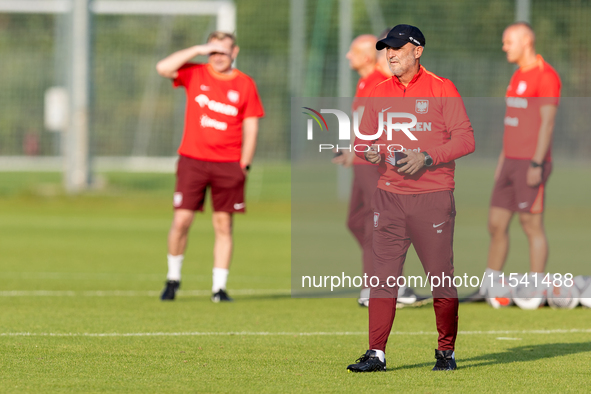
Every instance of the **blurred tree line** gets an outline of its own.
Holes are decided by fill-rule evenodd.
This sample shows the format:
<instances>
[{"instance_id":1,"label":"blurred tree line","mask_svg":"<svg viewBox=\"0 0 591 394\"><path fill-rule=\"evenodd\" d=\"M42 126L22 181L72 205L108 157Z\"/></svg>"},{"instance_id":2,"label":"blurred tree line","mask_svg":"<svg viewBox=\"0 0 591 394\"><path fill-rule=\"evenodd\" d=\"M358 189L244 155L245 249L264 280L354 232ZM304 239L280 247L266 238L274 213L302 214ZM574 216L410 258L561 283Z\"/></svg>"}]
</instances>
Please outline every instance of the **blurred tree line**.
<instances>
[{"instance_id":1,"label":"blurred tree line","mask_svg":"<svg viewBox=\"0 0 591 394\"><path fill-rule=\"evenodd\" d=\"M93 102L91 114L92 150L94 154L124 156L138 153L153 156L169 156L174 154L180 141L183 126L184 92L173 89L168 81L160 81L154 67L157 60L176 50L202 42L215 25L214 17L177 16L173 17L100 15L93 18ZM514 67L506 62L501 46L501 35L504 28L514 20L515 4L513 0L497 0L478 2L468 0L411 2L378 0L373 1L353 0L353 35L379 32L387 26L403 23L418 25L425 35L427 42L422 62L427 69L452 80L464 97L502 97ZM65 84L67 77L67 17L53 15L0 13L0 155L21 155L31 135L39 139L37 154L48 155L59 153L59 138L53 133L45 132L43 125L43 94L48 87ZM237 61L238 68L253 77L257 83L267 114L261 125L258 157L272 159L289 159L290 124L290 1L237 0L237 35L241 51ZM563 82L563 96L586 97L591 91L591 84L588 78L591 61L591 3L587 0L536 0L532 5L532 23L536 31L538 52L558 70ZM337 96L338 45L339 23L338 0L307 0L305 7L305 26L306 51L300 54L308 70L303 77L315 83L314 91L323 96ZM315 29L324 29L326 38L322 45L312 45ZM317 15L323 15L324 24L314 24ZM312 47L316 54L314 62L309 61ZM314 69L321 73L311 80ZM356 81L357 75L351 72L351 80Z\"/></svg>"}]
</instances>

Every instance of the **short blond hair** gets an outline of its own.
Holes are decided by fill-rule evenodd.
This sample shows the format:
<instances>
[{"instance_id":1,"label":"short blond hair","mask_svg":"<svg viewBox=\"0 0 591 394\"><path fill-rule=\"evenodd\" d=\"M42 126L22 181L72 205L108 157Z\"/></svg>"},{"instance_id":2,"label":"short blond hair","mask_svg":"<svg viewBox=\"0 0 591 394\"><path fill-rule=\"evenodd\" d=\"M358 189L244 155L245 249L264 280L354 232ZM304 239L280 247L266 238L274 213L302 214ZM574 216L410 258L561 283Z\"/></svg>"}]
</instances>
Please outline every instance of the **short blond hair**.
<instances>
[{"instance_id":1,"label":"short blond hair","mask_svg":"<svg viewBox=\"0 0 591 394\"><path fill-rule=\"evenodd\" d=\"M207 41L208 43L215 39L216 40L223 40L228 38L232 40L232 47L236 46L236 37L234 34L226 32L220 31L213 31L213 32L209 34Z\"/></svg>"}]
</instances>

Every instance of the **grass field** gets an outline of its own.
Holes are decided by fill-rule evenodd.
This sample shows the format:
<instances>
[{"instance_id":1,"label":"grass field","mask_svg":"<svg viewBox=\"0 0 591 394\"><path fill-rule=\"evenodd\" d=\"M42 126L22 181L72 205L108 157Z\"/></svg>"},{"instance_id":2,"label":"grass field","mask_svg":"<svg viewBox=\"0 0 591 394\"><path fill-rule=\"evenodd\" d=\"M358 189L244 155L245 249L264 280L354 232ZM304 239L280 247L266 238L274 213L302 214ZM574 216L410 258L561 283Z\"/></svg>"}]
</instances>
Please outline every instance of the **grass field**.
<instances>
[{"instance_id":1,"label":"grass field","mask_svg":"<svg viewBox=\"0 0 591 394\"><path fill-rule=\"evenodd\" d=\"M227 287L236 302L222 305L209 302L213 237L208 215L199 216L194 225L183 269L183 288L176 302L163 303L157 299L166 275L166 235L171 219L172 174L100 174L106 186L101 190L77 197L63 196L59 191L59 173L0 173L0 392L224 392L386 392L588 392L591 345L591 311L586 309L523 311L514 307L494 311L484 304L462 305L456 353L459 369L449 373L431 373L436 337L432 306L399 310L387 352L388 372L371 374L346 374L346 366L362 354L367 348L367 311L358 307L353 299L306 299L290 297L291 251L290 173L288 165L266 165L255 167L249 187L248 214L237 218L234 263ZM588 169L557 166L549 188L547 223L551 246L550 271L589 275L590 235L589 229L591 184ZM492 168L461 165L457 176L456 260L463 271L482 272L488 243L485 224ZM519 273L527 269L527 254L522 234L513 227L514 244L506 270ZM411 255L409 265L417 262Z\"/></svg>"}]
</instances>

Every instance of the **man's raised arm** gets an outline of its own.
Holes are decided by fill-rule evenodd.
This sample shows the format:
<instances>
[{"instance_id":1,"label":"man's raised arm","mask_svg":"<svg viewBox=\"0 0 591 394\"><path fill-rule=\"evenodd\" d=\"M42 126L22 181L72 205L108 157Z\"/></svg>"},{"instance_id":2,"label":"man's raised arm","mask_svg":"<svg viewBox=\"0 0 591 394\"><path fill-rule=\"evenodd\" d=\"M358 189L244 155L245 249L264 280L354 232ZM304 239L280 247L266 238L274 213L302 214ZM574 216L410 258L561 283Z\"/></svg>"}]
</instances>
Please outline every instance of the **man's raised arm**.
<instances>
[{"instance_id":1,"label":"man's raised arm","mask_svg":"<svg viewBox=\"0 0 591 394\"><path fill-rule=\"evenodd\" d=\"M166 78L175 79L178 75L178 69L180 68L190 60L195 57L201 55L208 55L212 53L219 53L230 54L226 48L218 44L213 43L209 43L204 45L198 45L177 51L157 63L156 68L159 75Z\"/></svg>"}]
</instances>

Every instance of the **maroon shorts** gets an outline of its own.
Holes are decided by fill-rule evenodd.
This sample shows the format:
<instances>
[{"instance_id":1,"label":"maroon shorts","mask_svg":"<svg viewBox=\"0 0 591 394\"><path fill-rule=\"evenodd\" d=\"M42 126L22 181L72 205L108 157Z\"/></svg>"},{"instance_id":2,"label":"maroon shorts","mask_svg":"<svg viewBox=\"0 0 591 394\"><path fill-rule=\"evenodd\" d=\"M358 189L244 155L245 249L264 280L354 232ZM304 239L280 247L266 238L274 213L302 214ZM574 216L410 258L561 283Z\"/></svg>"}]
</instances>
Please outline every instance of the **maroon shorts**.
<instances>
[{"instance_id":1,"label":"maroon shorts","mask_svg":"<svg viewBox=\"0 0 591 394\"><path fill-rule=\"evenodd\" d=\"M373 264L374 274L379 280L379 285L372 288L371 298L396 298L398 287L394 279L401 275L407 252L412 243L423 266L425 273L432 277L440 278L439 285L433 288L433 296L443 298L457 298L457 292L453 282L454 267L453 262L453 237L456 213L453 191L443 191L421 194L404 195L391 193L378 188L373 197L374 212L373 217ZM406 284L413 287L414 283Z\"/></svg>"},{"instance_id":2,"label":"maroon shorts","mask_svg":"<svg viewBox=\"0 0 591 394\"><path fill-rule=\"evenodd\" d=\"M207 188L211 189L213 208L214 212L245 212L244 188L245 182L245 176L239 162L212 162L199 160L184 156L179 156L176 175L177 179L173 201L174 209L186 209L194 211L203 211Z\"/></svg>"},{"instance_id":3,"label":"maroon shorts","mask_svg":"<svg viewBox=\"0 0 591 394\"><path fill-rule=\"evenodd\" d=\"M347 224L349 229L357 240L363 252L363 272L371 277L373 271L371 267L373 258L372 253L372 241L373 224L372 197L375 192L380 175L377 166L373 165L360 164L353 166L354 175Z\"/></svg>"},{"instance_id":4,"label":"maroon shorts","mask_svg":"<svg viewBox=\"0 0 591 394\"><path fill-rule=\"evenodd\" d=\"M513 159L505 158L502 168L493 190L490 205L494 207L500 207L515 212L542 213L544 208L545 185L549 177L552 170L552 164L548 162L543 163L542 176L542 182L539 186L531 187L526 184L526 180L527 172L530 166L530 160L522 159Z\"/></svg>"}]
</instances>

